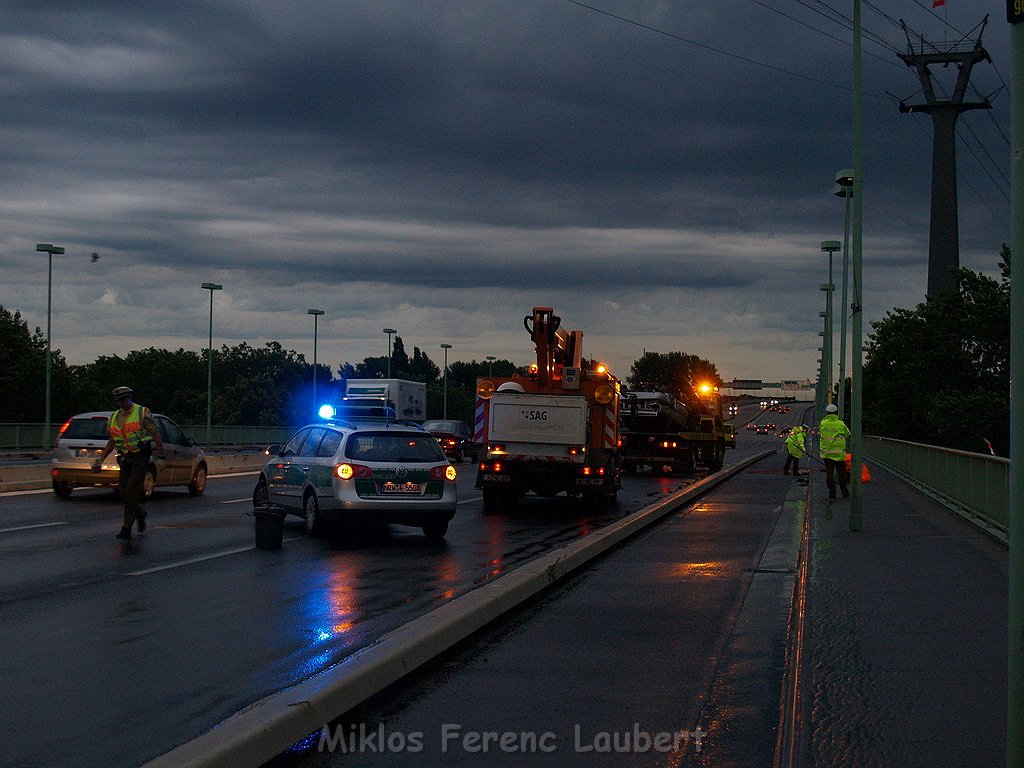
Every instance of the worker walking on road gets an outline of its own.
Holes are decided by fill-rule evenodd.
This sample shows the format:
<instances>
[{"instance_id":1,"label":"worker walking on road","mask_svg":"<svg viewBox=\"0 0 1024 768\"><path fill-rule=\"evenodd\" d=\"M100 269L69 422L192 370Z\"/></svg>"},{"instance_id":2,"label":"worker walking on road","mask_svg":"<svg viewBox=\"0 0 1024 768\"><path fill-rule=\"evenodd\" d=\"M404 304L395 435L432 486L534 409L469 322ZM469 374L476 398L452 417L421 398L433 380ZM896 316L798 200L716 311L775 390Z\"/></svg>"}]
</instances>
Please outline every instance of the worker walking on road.
<instances>
[{"instance_id":1,"label":"worker walking on road","mask_svg":"<svg viewBox=\"0 0 1024 768\"><path fill-rule=\"evenodd\" d=\"M804 428L799 424L794 426L786 437L784 444L787 454L783 474L789 474L789 470L792 465L794 477L799 475L799 464L800 460L805 454L805 437Z\"/></svg>"},{"instance_id":2,"label":"worker walking on road","mask_svg":"<svg viewBox=\"0 0 1024 768\"><path fill-rule=\"evenodd\" d=\"M849 497L845 467L845 457L847 449L847 442L851 434L849 428L838 416L838 407L834 404L828 404L825 409L825 415L819 424L819 454L826 469L826 483L828 490L828 497L832 499L836 498L836 476L843 497Z\"/></svg>"},{"instance_id":3,"label":"worker walking on road","mask_svg":"<svg viewBox=\"0 0 1024 768\"><path fill-rule=\"evenodd\" d=\"M145 478L148 471L154 443L158 457L163 454L163 443L159 430L148 408L133 402L132 391L129 387L120 386L111 391L119 407L109 418L108 431L110 437L100 457L93 462L93 469L98 470L109 453L116 448L120 467L119 488L124 504L123 526L117 535L118 539L130 539L133 524L137 521L139 534L145 531L146 525L146 513L142 505Z\"/></svg>"}]
</instances>

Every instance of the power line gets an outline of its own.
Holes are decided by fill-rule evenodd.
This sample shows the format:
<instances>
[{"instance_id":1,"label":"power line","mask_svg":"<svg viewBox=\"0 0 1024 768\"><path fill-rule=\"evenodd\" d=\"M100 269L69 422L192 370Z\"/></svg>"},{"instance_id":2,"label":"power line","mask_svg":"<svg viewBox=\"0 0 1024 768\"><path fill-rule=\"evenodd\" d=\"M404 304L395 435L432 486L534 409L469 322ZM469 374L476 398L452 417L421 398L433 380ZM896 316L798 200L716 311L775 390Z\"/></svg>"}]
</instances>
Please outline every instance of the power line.
<instances>
[{"instance_id":1,"label":"power line","mask_svg":"<svg viewBox=\"0 0 1024 768\"><path fill-rule=\"evenodd\" d=\"M576 0L565 0L569 3L579 7L636 27L722 55L776 72L788 75L812 82L850 92L853 87L835 83L780 67L737 54L643 23ZM870 94L876 96L879 94Z\"/></svg>"}]
</instances>

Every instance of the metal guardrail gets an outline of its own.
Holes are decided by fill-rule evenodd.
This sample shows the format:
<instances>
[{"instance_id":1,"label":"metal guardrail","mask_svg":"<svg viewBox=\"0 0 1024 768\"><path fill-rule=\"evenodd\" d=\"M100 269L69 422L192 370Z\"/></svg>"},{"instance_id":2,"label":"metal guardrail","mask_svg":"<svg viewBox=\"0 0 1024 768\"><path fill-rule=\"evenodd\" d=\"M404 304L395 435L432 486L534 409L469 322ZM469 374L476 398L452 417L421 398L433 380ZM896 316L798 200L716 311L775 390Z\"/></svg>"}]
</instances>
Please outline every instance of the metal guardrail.
<instances>
[{"instance_id":1,"label":"metal guardrail","mask_svg":"<svg viewBox=\"0 0 1024 768\"><path fill-rule=\"evenodd\" d=\"M201 425L180 425L185 434L192 437L201 445L266 445L277 442L284 442L295 431L296 427L239 426L224 426L212 425L210 433L210 440L207 441L206 424ZM52 446L61 424L57 423L52 425L50 439L45 438L45 425L41 423L1 423L0 428L0 449L11 450L38 450L47 449Z\"/></svg>"},{"instance_id":2,"label":"metal guardrail","mask_svg":"<svg viewBox=\"0 0 1024 768\"><path fill-rule=\"evenodd\" d=\"M965 516L987 529L1003 541L1007 541L1009 501L1009 459L875 436L865 435L862 440L865 459L875 461L943 500L950 503Z\"/></svg>"}]
</instances>

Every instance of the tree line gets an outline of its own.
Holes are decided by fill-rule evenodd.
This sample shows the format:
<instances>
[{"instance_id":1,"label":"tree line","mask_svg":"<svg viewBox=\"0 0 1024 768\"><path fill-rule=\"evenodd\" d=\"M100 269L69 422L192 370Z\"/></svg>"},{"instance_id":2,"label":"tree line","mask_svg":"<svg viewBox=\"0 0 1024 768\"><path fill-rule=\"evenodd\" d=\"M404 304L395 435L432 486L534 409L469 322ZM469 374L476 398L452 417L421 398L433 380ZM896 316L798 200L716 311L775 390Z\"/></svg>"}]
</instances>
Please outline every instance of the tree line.
<instances>
[{"instance_id":1,"label":"tree line","mask_svg":"<svg viewBox=\"0 0 1024 768\"><path fill-rule=\"evenodd\" d=\"M865 433L977 452L1009 453L1010 250L1002 246L999 280L963 268L956 272L959 290L931 298L911 309L894 308L872 326L865 348L863 403L863 426ZM259 348L243 343L213 352L213 421L223 425L293 426L311 420L318 404L312 402L313 375L320 400L336 396L348 378L385 378L388 368L387 354L340 365L334 374L328 365L307 363L303 355L272 341ZM207 352L150 348L119 355L105 355L86 365L69 365L59 350L52 351L51 381L52 421L58 422L80 411L112 409L110 389L125 384L134 387L140 402L185 424L203 424L207 416ZM31 331L19 312L0 308L0 423L40 423L45 417L45 336L38 327ZM706 379L722 385L715 364L694 354L647 352L633 363L625 385L636 390L668 390ZM507 378L518 366L505 359L488 362L450 362L447 381L448 415L473 425L476 378L490 374ZM427 416L439 419L444 410L444 383L441 368L416 346L409 355L400 336L395 338L390 363L391 376L427 383Z\"/></svg>"},{"instance_id":2,"label":"tree line","mask_svg":"<svg viewBox=\"0 0 1024 768\"><path fill-rule=\"evenodd\" d=\"M246 343L214 349L212 368L213 389L212 420L217 425L296 426L312 420L320 403L338 399L346 379L385 379L389 370L392 377L426 383L428 418L442 418L447 387L447 417L473 424L477 378L484 376L509 377L519 368L510 360L449 362L446 385L441 368L416 346L410 356L400 335L395 337L389 362L387 355L366 357L359 363L342 362L334 374L328 365L308 363L303 355L273 340L257 348ZM206 422L208 367L207 349L198 352L181 348L174 351L152 347L120 355L105 355L86 365L70 365L58 348L51 353L51 419L56 424L79 412L113 409L110 392L114 386L132 386L138 401L182 424L198 425ZM45 336L38 327L31 331L21 314L0 306L0 390L8 394L0 400L0 423L41 423L45 417ZM714 364L693 354L647 352L632 365L628 385L638 389L673 388L679 382L708 378L721 384ZM314 376L316 385L318 403L313 402Z\"/></svg>"}]
</instances>

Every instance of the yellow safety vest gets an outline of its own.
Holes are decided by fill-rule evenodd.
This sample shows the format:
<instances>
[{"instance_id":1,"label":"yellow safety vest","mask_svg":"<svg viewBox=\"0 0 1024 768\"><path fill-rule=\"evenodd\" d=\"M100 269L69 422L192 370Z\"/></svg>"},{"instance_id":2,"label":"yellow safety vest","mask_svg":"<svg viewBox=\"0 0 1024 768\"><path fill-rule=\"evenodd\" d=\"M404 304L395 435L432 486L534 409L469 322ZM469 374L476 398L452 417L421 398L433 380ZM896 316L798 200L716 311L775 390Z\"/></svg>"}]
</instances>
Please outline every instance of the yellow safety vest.
<instances>
[{"instance_id":1,"label":"yellow safety vest","mask_svg":"<svg viewBox=\"0 0 1024 768\"><path fill-rule=\"evenodd\" d=\"M847 441L850 436L850 431L843 421L835 414L827 414L822 420L819 427L819 454L822 459L844 460L847 450Z\"/></svg>"},{"instance_id":2,"label":"yellow safety vest","mask_svg":"<svg viewBox=\"0 0 1024 768\"><path fill-rule=\"evenodd\" d=\"M134 452L138 450L141 443L151 441L152 437L143 426L144 407L134 402L126 416L123 425L118 425L118 415L122 413L120 409L112 413L108 422L108 431L115 444L117 451L122 452Z\"/></svg>"}]
</instances>

